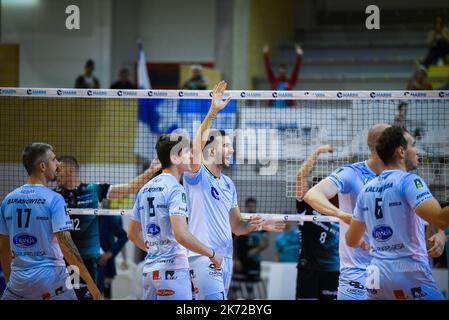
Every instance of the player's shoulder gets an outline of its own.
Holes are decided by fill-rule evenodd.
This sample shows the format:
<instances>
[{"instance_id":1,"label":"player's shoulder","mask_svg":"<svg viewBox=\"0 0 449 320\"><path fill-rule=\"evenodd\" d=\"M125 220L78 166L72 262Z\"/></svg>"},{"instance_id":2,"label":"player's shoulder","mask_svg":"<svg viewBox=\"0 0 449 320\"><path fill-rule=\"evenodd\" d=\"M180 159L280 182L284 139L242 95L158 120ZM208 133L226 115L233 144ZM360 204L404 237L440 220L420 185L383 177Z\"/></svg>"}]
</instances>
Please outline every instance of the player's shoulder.
<instances>
[{"instance_id":1,"label":"player's shoulder","mask_svg":"<svg viewBox=\"0 0 449 320\"><path fill-rule=\"evenodd\" d=\"M339 174L351 172L351 173L355 171L360 171L361 167L363 164L363 162L358 162L360 163L347 164L343 165L335 170L334 171L332 174L335 175L339 175Z\"/></svg>"},{"instance_id":2,"label":"player's shoulder","mask_svg":"<svg viewBox=\"0 0 449 320\"><path fill-rule=\"evenodd\" d=\"M221 179L223 179L224 183L226 188L230 189L231 188L235 189L235 186L231 178L228 176L222 173L221 175Z\"/></svg>"},{"instance_id":3,"label":"player's shoulder","mask_svg":"<svg viewBox=\"0 0 449 320\"><path fill-rule=\"evenodd\" d=\"M409 172L402 172L399 174L398 172L398 176L399 186L403 188L406 186L410 185L414 185L417 189L421 189L425 186L425 182L424 181L420 176L415 173Z\"/></svg>"}]
</instances>

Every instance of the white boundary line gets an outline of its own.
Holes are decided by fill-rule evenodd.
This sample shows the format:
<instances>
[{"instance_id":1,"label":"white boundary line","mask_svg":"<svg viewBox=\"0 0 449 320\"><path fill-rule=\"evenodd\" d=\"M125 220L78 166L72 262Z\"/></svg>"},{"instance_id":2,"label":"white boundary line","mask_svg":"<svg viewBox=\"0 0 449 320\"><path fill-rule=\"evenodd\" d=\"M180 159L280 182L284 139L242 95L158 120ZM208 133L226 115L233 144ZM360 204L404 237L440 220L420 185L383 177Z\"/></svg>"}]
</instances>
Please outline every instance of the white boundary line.
<instances>
[{"instance_id":1,"label":"white boundary line","mask_svg":"<svg viewBox=\"0 0 449 320\"><path fill-rule=\"evenodd\" d=\"M449 100L449 91L440 91L436 90L428 91L259 91L231 90L225 92L224 98L230 97L239 100L378 100L401 99L407 100L414 99L438 99ZM123 98L134 99L138 98L157 99L210 99L213 91L207 90L200 91L196 90L123 90L101 89L80 89L58 88L22 88L0 87L0 96L15 96L22 97L26 96L39 97L83 98Z\"/></svg>"},{"instance_id":2,"label":"white boundary line","mask_svg":"<svg viewBox=\"0 0 449 320\"><path fill-rule=\"evenodd\" d=\"M287 215L281 214L276 214L258 213L256 214L242 213L242 217L245 219L249 219L250 216L255 215L259 215L266 220L296 221L299 222L339 222L338 218L322 215L316 215L312 216L308 215L296 214ZM85 215L118 216L118 215L125 216L132 216L132 209L94 209L90 208L82 209L75 209L67 208L66 212L71 215Z\"/></svg>"}]
</instances>

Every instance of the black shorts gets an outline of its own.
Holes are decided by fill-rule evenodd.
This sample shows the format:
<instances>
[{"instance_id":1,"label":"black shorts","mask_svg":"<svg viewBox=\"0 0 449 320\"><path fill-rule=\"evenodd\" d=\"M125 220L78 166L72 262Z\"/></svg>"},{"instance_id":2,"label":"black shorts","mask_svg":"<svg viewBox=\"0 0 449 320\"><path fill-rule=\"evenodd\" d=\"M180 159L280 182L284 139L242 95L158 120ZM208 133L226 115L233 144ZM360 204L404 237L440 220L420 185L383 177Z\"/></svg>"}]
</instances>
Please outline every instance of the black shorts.
<instances>
[{"instance_id":1,"label":"black shorts","mask_svg":"<svg viewBox=\"0 0 449 320\"><path fill-rule=\"evenodd\" d=\"M323 271L303 268L299 268L298 271L296 291L296 299L308 299L331 300L335 300L337 297L337 292L339 275L339 271Z\"/></svg>"}]
</instances>

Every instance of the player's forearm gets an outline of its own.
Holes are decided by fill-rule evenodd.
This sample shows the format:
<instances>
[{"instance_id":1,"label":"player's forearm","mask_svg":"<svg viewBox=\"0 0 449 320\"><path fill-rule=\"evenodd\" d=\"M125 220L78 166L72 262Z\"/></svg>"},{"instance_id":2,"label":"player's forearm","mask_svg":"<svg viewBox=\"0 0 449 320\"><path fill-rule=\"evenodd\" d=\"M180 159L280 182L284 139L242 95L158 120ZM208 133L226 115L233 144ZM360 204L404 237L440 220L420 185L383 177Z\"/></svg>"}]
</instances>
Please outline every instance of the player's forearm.
<instances>
[{"instance_id":1,"label":"player's forearm","mask_svg":"<svg viewBox=\"0 0 449 320\"><path fill-rule=\"evenodd\" d=\"M4 235L0 235L0 263L2 267L3 272L6 283L9 281L10 274L11 268L11 263L12 259L9 240L9 237Z\"/></svg>"},{"instance_id":2,"label":"player's forearm","mask_svg":"<svg viewBox=\"0 0 449 320\"><path fill-rule=\"evenodd\" d=\"M211 127L214 121L218 114L218 109L216 111L212 104L206 116L200 126L195 136L193 143L193 165L192 167L193 171L197 171L202 162L202 153L208 138L207 136L204 136L204 133L208 131Z\"/></svg>"},{"instance_id":3,"label":"player's forearm","mask_svg":"<svg viewBox=\"0 0 449 320\"><path fill-rule=\"evenodd\" d=\"M62 252L64 257L69 265L75 265L79 270L80 277L85 281L88 287L89 291L95 288L96 290L96 285L90 274L85 266L81 256L68 231L64 231L57 234L58 241Z\"/></svg>"},{"instance_id":4,"label":"player's forearm","mask_svg":"<svg viewBox=\"0 0 449 320\"><path fill-rule=\"evenodd\" d=\"M117 199L137 192L156 174L156 170L150 168L140 175L136 177L128 183L124 184L118 184L111 186L111 190L108 196L109 200Z\"/></svg>"},{"instance_id":5,"label":"player's forearm","mask_svg":"<svg viewBox=\"0 0 449 320\"><path fill-rule=\"evenodd\" d=\"M197 239L194 235L187 231L184 231L179 233L175 233L175 237L178 243L179 243L187 249L194 252L207 257L211 257L214 255L214 251L210 248L206 246Z\"/></svg>"},{"instance_id":6,"label":"player's forearm","mask_svg":"<svg viewBox=\"0 0 449 320\"><path fill-rule=\"evenodd\" d=\"M439 217L439 222L438 227L443 230L449 228L449 206L445 206L447 207L442 208Z\"/></svg>"},{"instance_id":7,"label":"player's forearm","mask_svg":"<svg viewBox=\"0 0 449 320\"><path fill-rule=\"evenodd\" d=\"M309 157L303 164L298 171L296 177L296 196L298 199L302 199L307 191L308 191L308 178L318 157L318 153L314 151Z\"/></svg>"},{"instance_id":8,"label":"player's forearm","mask_svg":"<svg viewBox=\"0 0 449 320\"><path fill-rule=\"evenodd\" d=\"M239 221L232 226L232 231L235 235L239 236L241 235L245 235L253 231L254 231L254 227L249 224L250 223L242 219L239 220Z\"/></svg>"},{"instance_id":9,"label":"player's forearm","mask_svg":"<svg viewBox=\"0 0 449 320\"><path fill-rule=\"evenodd\" d=\"M129 233L128 235L128 239L137 247L143 251L147 252L148 249L147 249L145 244L143 240L140 236L131 236Z\"/></svg>"},{"instance_id":10,"label":"player's forearm","mask_svg":"<svg viewBox=\"0 0 449 320\"><path fill-rule=\"evenodd\" d=\"M304 201L317 211L323 214L336 217L340 217L341 213L340 209L333 205L327 198L324 194L316 190L312 189L308 191L304 197Z\"/></svg>"}]
</instances>

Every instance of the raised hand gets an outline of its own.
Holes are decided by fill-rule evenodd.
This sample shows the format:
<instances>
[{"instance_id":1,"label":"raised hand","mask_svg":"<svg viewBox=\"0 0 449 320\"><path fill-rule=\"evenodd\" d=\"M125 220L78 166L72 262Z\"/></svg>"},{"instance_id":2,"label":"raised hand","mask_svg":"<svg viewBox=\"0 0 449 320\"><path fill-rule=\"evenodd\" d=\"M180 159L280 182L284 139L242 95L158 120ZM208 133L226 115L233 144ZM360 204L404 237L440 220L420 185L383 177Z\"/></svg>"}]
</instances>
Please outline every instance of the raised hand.
<instances>
[{"instance_id":1,"label":"raised hand","mask_svg":"<svg viewBox=\"0 0 449 320\"><path fill-rule=\"evenodd\" d=\"M213 108L217 112L221 110L230 102L231 98L229 97L225 100L223 100L223 96L225 89L226 91L227 84L226 82L222 80L216 85L215 86L213 90L212 103L211 108Z\"/></svg>"},{"instance_id":2,"label":"raised hand","mask_svg":"<svg viewBox=\"0 0 449 320\"><path fill-rule=\"evenodd\" d=\"M263 53L265 54L269 53L269 48L268 44L265 44L263 48Z\"/></svg>"},{"instance_id":3,"label":"raised hand","mask_svg":"<svg viewBox=\"0 0 449 320\"><path fill-rule=\"evenodd\" d=\"M325 153L332 153L336 150L335 149L332 145L328 144L329 145L324 145L319 147L319 149L318 147L316 151L318 154Z\"/></svg>"}]
</instances>

